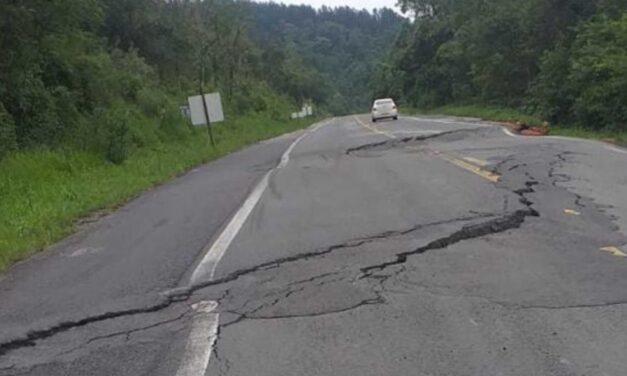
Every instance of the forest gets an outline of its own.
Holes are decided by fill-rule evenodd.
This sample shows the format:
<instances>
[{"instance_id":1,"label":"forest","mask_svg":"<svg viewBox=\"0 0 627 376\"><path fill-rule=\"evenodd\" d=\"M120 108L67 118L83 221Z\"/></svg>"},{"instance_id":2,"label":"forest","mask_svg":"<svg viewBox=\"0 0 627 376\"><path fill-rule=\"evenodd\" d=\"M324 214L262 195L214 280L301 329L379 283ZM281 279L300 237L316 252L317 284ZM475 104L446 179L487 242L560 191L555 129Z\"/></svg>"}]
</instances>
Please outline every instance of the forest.
<instances>
[{"instance_id":1,"label":"forest","mask_svg":"<svg viewBox=\"0 0 627 376\"><path fill-rule=\"evenodd\" d=\"M384 63L379 65L371 86L375 95L396 97L407 105L420 108L437 107L453 103L515 108L549 121L573 127L627 131L627 0L399 0L402 9L413 17L413 22L405 22Z\"/></svg>"},{"instance_id":2,"label":"forest","mask_svg":"<svg viewBox=\"0 0 627 376\"><path fill-rule=\"evenodd\" d=\"M269 121L283 120L305 101L313 101L323 113L342 114L367 106L369 78L382 49L393 42L403 19L391 9L371 12L342 8L316 10L307 6L291 6L230 0L54 0L8 0L0 4L0 158L14 150L61 147L93 152L114 163L122 163L135 149L183 138L190 133L179 114L179 106L185 104L186 96L198 93L201 84L205 91L220 91L225 101L227 116L233 118L262 113Z\"/></svg>"},{"instance_id":3,"label":"forest","mask_svg":"<svg viewBox=\"0 0 627 376\"><path fill-rule=\"evenodd\" d=\"M616 0L399 0L404 17L389 9L369 11L344 7L315 9L311 7L232 0L8 0L0 3L0 158L15 151L48 148L89 152L109 162L121 164L137 149L184 140L194 134L178 111L186 97L201 90L222 92L228 119L256 116L265 123L281 122L304 102L313 102L320 112L338 115L366 111L373 97L391 96L408 108L432 108L450 104L512 107L554 123L601 129L627 129L627 1Z\"/></svg>"},{"instance_id":4,"label":"forest","mask_svg":"<svg viewBox=\"0 0 627 376\"><path fill-rule=\"evenodd\" d=\"M313 90L309 92L309 97L320 103L326 104L326 108L333 114L346 114L354 112L364 112L368 110L372 99L369 84L376 67L382 60L395 39L404 19L391 9L375 10L371 13L365 10L357 10L347 7L332 8L324 7L317 11L308 6L290 6L268 3L251 3L253 22L251 30L254 40L264 47L265 51L288 64L303 65L313 68L312 81ZM277 74L272 65L268 65L266 71ZM288 79L282 81L291 84ZM290 92L299 90L295 87Z\"/></svg>"}]
</instances>

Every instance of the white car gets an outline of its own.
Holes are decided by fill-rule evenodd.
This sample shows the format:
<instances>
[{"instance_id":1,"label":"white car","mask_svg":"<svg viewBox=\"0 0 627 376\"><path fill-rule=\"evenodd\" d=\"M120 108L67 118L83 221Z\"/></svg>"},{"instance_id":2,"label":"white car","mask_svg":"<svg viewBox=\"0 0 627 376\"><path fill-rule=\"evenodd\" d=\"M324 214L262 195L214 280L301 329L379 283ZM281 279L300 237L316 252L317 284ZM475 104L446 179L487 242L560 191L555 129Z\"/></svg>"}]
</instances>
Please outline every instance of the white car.
<instances>
[{"instance_id":1,"label":"white car","mask_svg":"<svg viewBox=\"0 0 627 376\"><path fill-rule=\"evenodd\" d=\"M372 109L372 122L376 122L378 120L387 118L391 118L398 121L398 112L397 107L393 100L389 98L384 99L379 99L375 100Z\"/></svg>"}]
</instances>

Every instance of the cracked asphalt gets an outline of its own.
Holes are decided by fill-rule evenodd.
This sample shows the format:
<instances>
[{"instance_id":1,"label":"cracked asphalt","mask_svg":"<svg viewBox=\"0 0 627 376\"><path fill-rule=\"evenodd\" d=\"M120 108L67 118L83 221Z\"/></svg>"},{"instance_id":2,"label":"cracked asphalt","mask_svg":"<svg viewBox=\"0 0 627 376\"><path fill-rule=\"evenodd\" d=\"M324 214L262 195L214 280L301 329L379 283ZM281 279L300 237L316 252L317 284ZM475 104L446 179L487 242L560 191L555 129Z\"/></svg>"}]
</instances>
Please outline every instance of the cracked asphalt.
<instances>
[{"instance_id":1,"label":"cracked asphalt","mask_svg":"<svg viewBox=\"0 0 627 376\"><path fill-rule=\"evenodd\" d=\"M557 138L530 138L507 135L500 126L474 119L410 117L372 124L362 116L336 119L308 135L292 150L289 163L270 176L268 187L218 265L214 278L190 286L188 282L205 249L217 236L260 178L274 167L282 154L300 134L291 134L259 144L203 166L140 197L37 256L12 268L0 281L0 375L177 375L186 360L187 340L194 335L207 338L210 361L197 375L627 375L627 258L619 255L627 250L627 155L598 142ZM194 324L201 314L191 307L213 300L219 318L215 343Z\"/></svg>"}]
</instances>

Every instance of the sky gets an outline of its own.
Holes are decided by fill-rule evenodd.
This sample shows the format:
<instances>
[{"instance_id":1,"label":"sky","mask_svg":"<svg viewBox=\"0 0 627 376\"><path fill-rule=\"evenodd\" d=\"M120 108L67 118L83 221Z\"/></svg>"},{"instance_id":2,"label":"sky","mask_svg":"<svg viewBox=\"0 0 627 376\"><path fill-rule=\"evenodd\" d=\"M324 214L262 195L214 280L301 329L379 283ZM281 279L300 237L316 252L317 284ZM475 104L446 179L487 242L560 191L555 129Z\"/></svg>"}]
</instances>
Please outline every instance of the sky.
<instances>
[{"instance_id":1,"label":"sky","mask_svg":"<svg viewBox=\"0 0 627 376\"><path fill-rule=\"evenodd\" d=\"M311 0L307 1L303 0L272 0L275 2L289 4L303 4L318 8L323 5L334 7L339 6L348 6L359 9L365 8L371 10L375 8L379 8L386 7L398 10L395 6L397 0ZM269 2L266 0L256 0L260 2Z\"/></svg>"}]
</instances>

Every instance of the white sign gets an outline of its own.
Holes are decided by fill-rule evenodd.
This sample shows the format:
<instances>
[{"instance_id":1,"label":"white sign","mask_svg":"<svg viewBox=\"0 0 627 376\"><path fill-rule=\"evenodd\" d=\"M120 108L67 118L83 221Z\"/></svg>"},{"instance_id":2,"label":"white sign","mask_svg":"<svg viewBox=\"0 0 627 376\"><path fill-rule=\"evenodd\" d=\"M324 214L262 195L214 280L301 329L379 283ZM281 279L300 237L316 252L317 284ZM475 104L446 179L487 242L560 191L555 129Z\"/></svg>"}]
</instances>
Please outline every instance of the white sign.
<instances>
[{"instance_id":1,"label":"white sign","mask_svg":"<svg viewBox=\"0 0 627 376\"><path fill-rule=\"evenodd\" d=\"M224 121L224 116L222 107L221 98L219 93L204 94L204 96L210 123L220 122ZM191 114L192 124L195 125L206 125L206 121L202 97L200 95L196 96L188 97L188 101Z\"/></svg>"},{"instance_id":2,"label":"white sign","mask_svg":"<svg viewBox=\"0 0 627 376\"><path fill-rule=\"evenodd\" d=\"M191 118L190 107L188 106L181 106L179 107L181 115L182 116L187 118Z\"/></svg>"},{"instance_id":3,"label":"white sign","mask_svg":"<svg viewBox=\"0 0 627 376\"><path fill-rule=\"evenodd\" d=\"M300 112L295 112L291 114L291 118L294 119L299 118L303 118L314 115L313 114L313 108L311 105L307 104L302 106L302 108Z\"/></svg>"}]
</instances>

